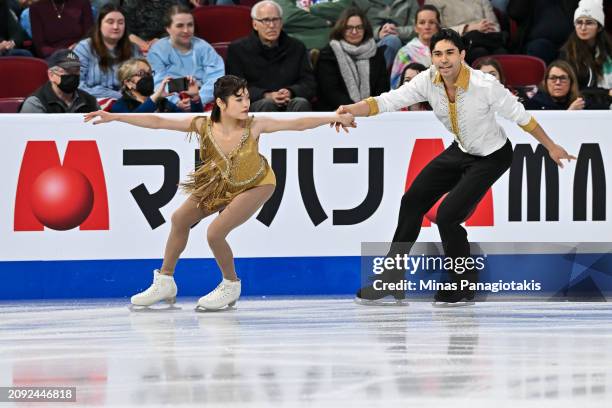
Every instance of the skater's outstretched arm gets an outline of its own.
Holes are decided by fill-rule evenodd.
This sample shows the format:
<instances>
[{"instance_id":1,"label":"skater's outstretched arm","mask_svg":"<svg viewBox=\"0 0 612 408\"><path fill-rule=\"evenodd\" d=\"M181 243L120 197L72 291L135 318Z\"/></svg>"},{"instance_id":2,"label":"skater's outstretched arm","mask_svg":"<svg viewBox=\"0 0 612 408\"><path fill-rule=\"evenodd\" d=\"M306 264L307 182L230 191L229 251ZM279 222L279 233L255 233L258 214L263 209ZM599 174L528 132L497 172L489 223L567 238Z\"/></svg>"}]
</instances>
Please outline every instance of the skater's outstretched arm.
<instances>
[{"instance_id":1,"label":"skater's outstretched arm","mask_svg":"<svg viewBox=\"0 0 612 408\"><path fill-rule=\"evenodd\" d=\"M572 160L576 160L575 156L569 154L564 148L557 144L549 137L541 126L538 123L535 128L529 132L535 139L547 149L551 158L563 169L563 165L561 159L565 159L569 162Z\"/></svg>"},{"instance_id":2,"label":"skater's outstretched arm","mask_svg":"<svg viewBox=\"0 0 612 408\"><path fill-rule=\"evenodd\" d=\"M252 123L252 131L257 135L264 133L269 133L286 130L293 130L297 131L311 129L327 124L332 125L336 123L341 123L345 131L350 127L356 127L353 114L348 113L341 114L332 114L324 116L316 116L291 119L275 119L268 117L256 117Z\"/></svg>"},{"instance_id":3,"label":"skater's outstretched arm","mask_svg":"<svg viewBox=\"0 0 612 408\"><path fill-rule=\"evenodd\" d=\"M163 129L181 131L185 132L189 131L193 116L191 115L173 119L151 114L144 115L129 113L124 114L116 113L111 113L100 110L95 112L87 113L84 117L84 121L87 122L91 121L97 117L98 119L92 122L94 125L116 121L127 123L139 127L155 129Z\"/></svg>"}]
</instances>

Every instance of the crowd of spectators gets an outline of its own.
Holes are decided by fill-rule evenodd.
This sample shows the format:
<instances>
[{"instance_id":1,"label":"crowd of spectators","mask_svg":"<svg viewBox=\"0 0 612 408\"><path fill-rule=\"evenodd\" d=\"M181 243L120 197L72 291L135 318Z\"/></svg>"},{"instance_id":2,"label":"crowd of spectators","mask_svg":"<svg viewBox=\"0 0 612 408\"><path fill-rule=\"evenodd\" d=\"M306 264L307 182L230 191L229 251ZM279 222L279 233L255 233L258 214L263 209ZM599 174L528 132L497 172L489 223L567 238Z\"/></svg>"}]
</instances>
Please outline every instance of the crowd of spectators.
<instances>
[{"instance_id":1,"label":"crowd of spectators","mask_svg":"<svg viewBox=\"0 0 612 408\"><path fill-rule=\"evenodd\" d=\"M193 8L214 5L240 5L238 0L206 1L192 0L0 0L0 65L3 57L36 57L47 61L49 80L24 101L20 112L76 112L100 107L119 112L196 112L205 110L212 103L213 83L226 72L248 80L252 111L296 111L329 110L402 86L431 65L429 41L441 27L453 28L469 44L465 63L494 76L514 93L528 109L610 109L612 101L612 42L606 28L605 12L611 5L601 0L262 0L251 8L252 32L246 37L232 40L222 57L206 39L196 37ZM495 57L501 54L521 54L540 58L547 66L541 82L519 87L506 82L503 66ZM183 87L177 90L169 89L175 80L183 80ZM404 110L428 110L425 103Z\"/></svg>"}]
</instances>

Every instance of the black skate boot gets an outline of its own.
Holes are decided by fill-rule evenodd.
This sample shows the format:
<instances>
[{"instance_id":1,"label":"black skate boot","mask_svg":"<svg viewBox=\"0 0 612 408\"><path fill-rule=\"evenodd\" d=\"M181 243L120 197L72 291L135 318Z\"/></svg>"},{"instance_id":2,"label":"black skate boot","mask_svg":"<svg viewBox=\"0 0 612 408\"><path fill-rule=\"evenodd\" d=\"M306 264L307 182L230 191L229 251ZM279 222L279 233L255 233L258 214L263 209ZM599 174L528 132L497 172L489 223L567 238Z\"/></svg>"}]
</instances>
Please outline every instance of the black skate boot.
<instances>
[{"instance_id":1,"label":"black skate boot","mask_svg":"<svg viewBox=\"0 0 612 408\"><path fill-rule=\"evenodd\" d=\"M450 271L452 278L452 282L454 282L458 290L438 290L434 297L434 302L431 304L435 307L458 307L474 305L475 291L468 288L462 288L461 281L467 281L471 283L475 283L478 282L478 273L474 271L460 275Z\"/></svg>"},{"instance_id":2,"label":"black skate boot","mask_svg":"<svg viewBox=\"0 0 612 408\"><path fill-rule=\"evenodd\" d=\"M370 276L371 284L361 288L356 292L355 302L364 305L389 306L393 305L398 306L406 306L409 304L404 301L405 297L405 291L397 286L402 285L406 271L388 270L379 275Z\"/></svg>"}]
</instances>

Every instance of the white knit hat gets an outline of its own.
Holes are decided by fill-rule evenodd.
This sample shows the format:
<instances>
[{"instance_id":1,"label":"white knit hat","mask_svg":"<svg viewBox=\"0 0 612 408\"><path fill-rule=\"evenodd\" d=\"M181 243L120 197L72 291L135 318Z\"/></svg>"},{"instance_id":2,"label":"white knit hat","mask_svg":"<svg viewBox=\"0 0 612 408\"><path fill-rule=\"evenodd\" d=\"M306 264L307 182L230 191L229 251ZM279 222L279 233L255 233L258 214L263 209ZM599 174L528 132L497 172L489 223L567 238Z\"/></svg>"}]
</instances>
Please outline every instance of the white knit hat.
<instances>
[{"instance_id":1,"label":"white knit hat","mask_svg":"<svg viewBox=\"0 0 612 408\"><path fill-rule=\"evenodd\" d=\"M593 19L600 23L603 27L605 19L603 7L603 0L580 0L578 7L575 11L574 16L574 22L581 17L588 17Z\"/></svg>"}]
</instances>

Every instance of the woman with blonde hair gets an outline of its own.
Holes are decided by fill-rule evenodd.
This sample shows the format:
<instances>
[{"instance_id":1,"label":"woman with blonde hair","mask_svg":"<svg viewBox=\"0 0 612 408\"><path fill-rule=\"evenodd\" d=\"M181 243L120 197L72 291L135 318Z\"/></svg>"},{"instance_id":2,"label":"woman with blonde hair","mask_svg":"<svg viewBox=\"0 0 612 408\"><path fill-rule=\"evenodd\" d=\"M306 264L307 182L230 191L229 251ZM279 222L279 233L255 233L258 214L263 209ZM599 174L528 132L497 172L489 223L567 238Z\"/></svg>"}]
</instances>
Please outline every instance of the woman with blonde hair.
<instances>
[{"instance_id":1,"label":"woman with blonde hair","mask_svg":"<svg viewBox=\"0 0 612 408\"><path fill-rule=\"evenodd\" d=\"M170 78L164 79L160 84L157 89L154 89L153 73L149 62L144 58L133 58L123 63L119 68L117 74L121 87L121 92L122 96L112 105L111 112L118 113L125 113L129 112L140 113L167 112L183 112L173 103L166 98L170 95L165 88ZM198 92L198 88L193 78L190 78L190 85L186 92L191 101L191 112L203 112L203 107Z\"/></svg>"},{"instance_id":2,"label":"woman with blonde hair","mask_svg":"<svg viewBox=\"0 0 612 408\"><path fill-rule=\"evenodd\" d=\"M246 80L227 74L216 81L213 88L214 106L210 116L191 116L171 119L160 115L136 115L118 114L99 111L85 115L86 122L98 117L94 124L118 121L145 128L160 129L188 132L197 136L200 143L200 156L202 163L183 185L189 196L171 217L172 223L161 268L154 271L153 285L130 299L134 306L150 306L161 301L172 303L176 302L177 288L173 278L176 262L186 246L191 227L203 219L215 213L220 213L210 224L207 230L207 240L223 276L222 282L213 291L199 299L196 309L217 310L235 304L241 293L241 282L236 274L233 254L226 238L231 231L248 220L271 196L275 188L275 176L267 161L258 151L258 142L261 134L287 130L307 130L326 124L338 123L347 127L355 127L352 114L330 114L282 120L262 116L249 117L250 100Z\"/></svg>"},{"instance_id":3,"label":"woman with blonde hair","mask_svg":"<svg viewBox=\"0 0 612 408\"><path fill-rule=\"evenodd\" d=\"M584 109L585 105L584 99L579 94L576 76L573 69L566 61L561 60L557 60L548 65L545 76L538 88L538 92L530 99L526 100L525 107L531 110L580 110Z\"/></svg>"}]
</instances>

